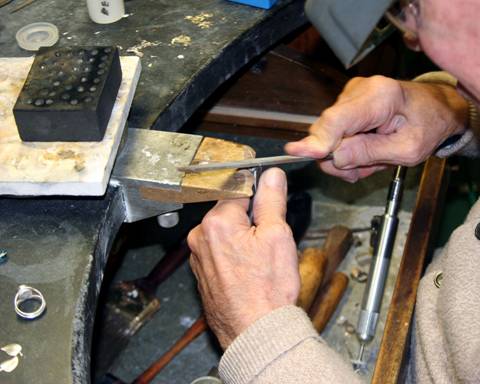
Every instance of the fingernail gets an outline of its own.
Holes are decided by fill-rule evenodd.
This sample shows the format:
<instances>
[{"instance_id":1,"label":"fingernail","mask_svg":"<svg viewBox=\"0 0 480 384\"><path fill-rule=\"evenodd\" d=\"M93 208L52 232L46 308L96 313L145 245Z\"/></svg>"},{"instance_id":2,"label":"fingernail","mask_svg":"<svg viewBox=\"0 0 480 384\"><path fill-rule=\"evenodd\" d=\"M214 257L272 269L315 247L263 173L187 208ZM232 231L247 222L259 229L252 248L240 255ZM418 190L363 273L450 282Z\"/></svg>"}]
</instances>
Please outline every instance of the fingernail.
<instances>
[{"instance_id":1,"label":"fingernail","mask_svg":"<svg viewBox=\"0 0 480 384\"><path fill-rule=\"evenodd\" d=\"M349 175L349 177L345 179L348 182L352 184L357 182L359 179L359 174L358 170L353 170L352 172L351 170L351 175Z\"/></svg>"},{"instance_id":2,"label":"fingernail","mask_svg":"<svg viewBox=\"0 0 480 384\"><path fill-rule=\"evenodd\" d=\"M262 178L264 183L269 187L279 189L285 189L286 187L286 181L285 174L280 169L276 168L273 168L268 170L264 173Z\"/></svg>"},{"instance_id":3,"label":"fingernail","mask_svg":"<svg viewBox=\"0 0 480 384\"><path fill-rule=\"evenodd\" d=\"M354 177L346 179L347 182L351 184L355 184L358 180L358 177Z\"/></svg>"},{"instance_id":4,"label":"fingernail","mask_svg":"<svg viewBox=\"0 0 480 384\"><path fill-rule=\"evenodd\" d=\"M346 149L337 149L333 154L333 164L334 164L336 168L342 169L347 168L350 166L351 156L350 152Z\"/></svg>"}]
</instances>

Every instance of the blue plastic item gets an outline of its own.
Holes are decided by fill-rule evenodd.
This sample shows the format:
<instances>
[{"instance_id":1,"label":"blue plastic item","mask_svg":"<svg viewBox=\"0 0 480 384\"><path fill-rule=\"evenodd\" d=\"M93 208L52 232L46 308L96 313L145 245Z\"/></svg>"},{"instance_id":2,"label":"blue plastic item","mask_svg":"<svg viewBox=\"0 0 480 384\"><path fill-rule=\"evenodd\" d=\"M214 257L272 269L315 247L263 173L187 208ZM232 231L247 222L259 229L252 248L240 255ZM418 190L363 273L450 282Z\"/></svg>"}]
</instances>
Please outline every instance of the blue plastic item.
<instances>
[{"instance_id":1,"label":"blue plastic item","mask_svg":"<svg viewBox=\"0 0 480 384\"><path fill-rule=\"evenodd\" d=\"M271 8L277 1L278 0L228 0L230 1L243 4L252 6L260 8L267 9Z\"/></svg>"}]
</instances>

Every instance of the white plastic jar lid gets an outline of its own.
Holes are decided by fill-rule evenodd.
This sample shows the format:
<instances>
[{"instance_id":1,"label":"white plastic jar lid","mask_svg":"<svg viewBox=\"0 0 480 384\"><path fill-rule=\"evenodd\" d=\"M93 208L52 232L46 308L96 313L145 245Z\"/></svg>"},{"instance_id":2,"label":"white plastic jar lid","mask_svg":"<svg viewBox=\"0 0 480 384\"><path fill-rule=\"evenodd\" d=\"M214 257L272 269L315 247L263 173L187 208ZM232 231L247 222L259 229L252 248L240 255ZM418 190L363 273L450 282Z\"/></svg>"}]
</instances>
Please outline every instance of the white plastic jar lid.
<instances>
[{"instance_id":1,"label":"white plastic jar lid","mask_svg":"<svg viewBox=\"0 0 480 384\"><path fill-rule=\"evenodd\" d=\"M37 51L41 47L49 47L54 45L59 40L59 36L58 28L53 24L45 22L37 22L25 26L18 30L16 34L16 39L19 46L23 49L30 51Z\"/></svg>"}]
</instances>

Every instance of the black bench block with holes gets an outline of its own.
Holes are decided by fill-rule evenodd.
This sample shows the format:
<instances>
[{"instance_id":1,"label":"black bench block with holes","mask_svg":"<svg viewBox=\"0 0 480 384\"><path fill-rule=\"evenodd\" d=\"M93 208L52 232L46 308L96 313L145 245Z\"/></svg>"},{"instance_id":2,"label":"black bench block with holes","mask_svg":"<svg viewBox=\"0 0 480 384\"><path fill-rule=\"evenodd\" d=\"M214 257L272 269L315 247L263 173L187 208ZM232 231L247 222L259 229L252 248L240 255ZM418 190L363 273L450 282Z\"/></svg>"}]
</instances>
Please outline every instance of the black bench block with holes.
<instances>
[{"instance_id":1,"label":"black bench block with holes","mask_svg":"<svg viewBox=\"0 0 480 384\"><path fill-rule=\"evenodd\" d=\"M13 111L20 136L23 141L102 141L121 82L122 76L118 49L114 47L72 47L70 48L41 48L35 58L24 85L14 107Z\"/></svg>"}]
</instances>

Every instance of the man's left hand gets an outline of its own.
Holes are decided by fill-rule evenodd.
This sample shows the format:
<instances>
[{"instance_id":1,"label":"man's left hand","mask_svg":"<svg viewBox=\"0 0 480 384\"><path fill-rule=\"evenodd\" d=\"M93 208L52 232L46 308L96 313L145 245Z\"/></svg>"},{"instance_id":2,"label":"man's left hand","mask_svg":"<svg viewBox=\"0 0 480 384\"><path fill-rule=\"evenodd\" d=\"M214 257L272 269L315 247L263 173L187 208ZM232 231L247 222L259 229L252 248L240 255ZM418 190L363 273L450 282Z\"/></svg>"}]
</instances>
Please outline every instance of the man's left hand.
<instances>
[{"instance_id":1,"label":"man's left hand","mask_svg":"<svg viewBox=\"0 0 480 384\"><path fill-rule=\"evenodd\" d=\"M300 283L296 246L290 229L285 221L287 192L287 184L284 172L277 168L272 168L265 172L260 179L253 209L255 226L250 223L247 213L249 199L221 201L206 215L201 224L192 230L188 237L188 243L192 252L190 264L197 279L207 321L224 349L244 330L258 319L275 309L288 304L295 304L299 293Z\"/></svg>"}]
</instances>

